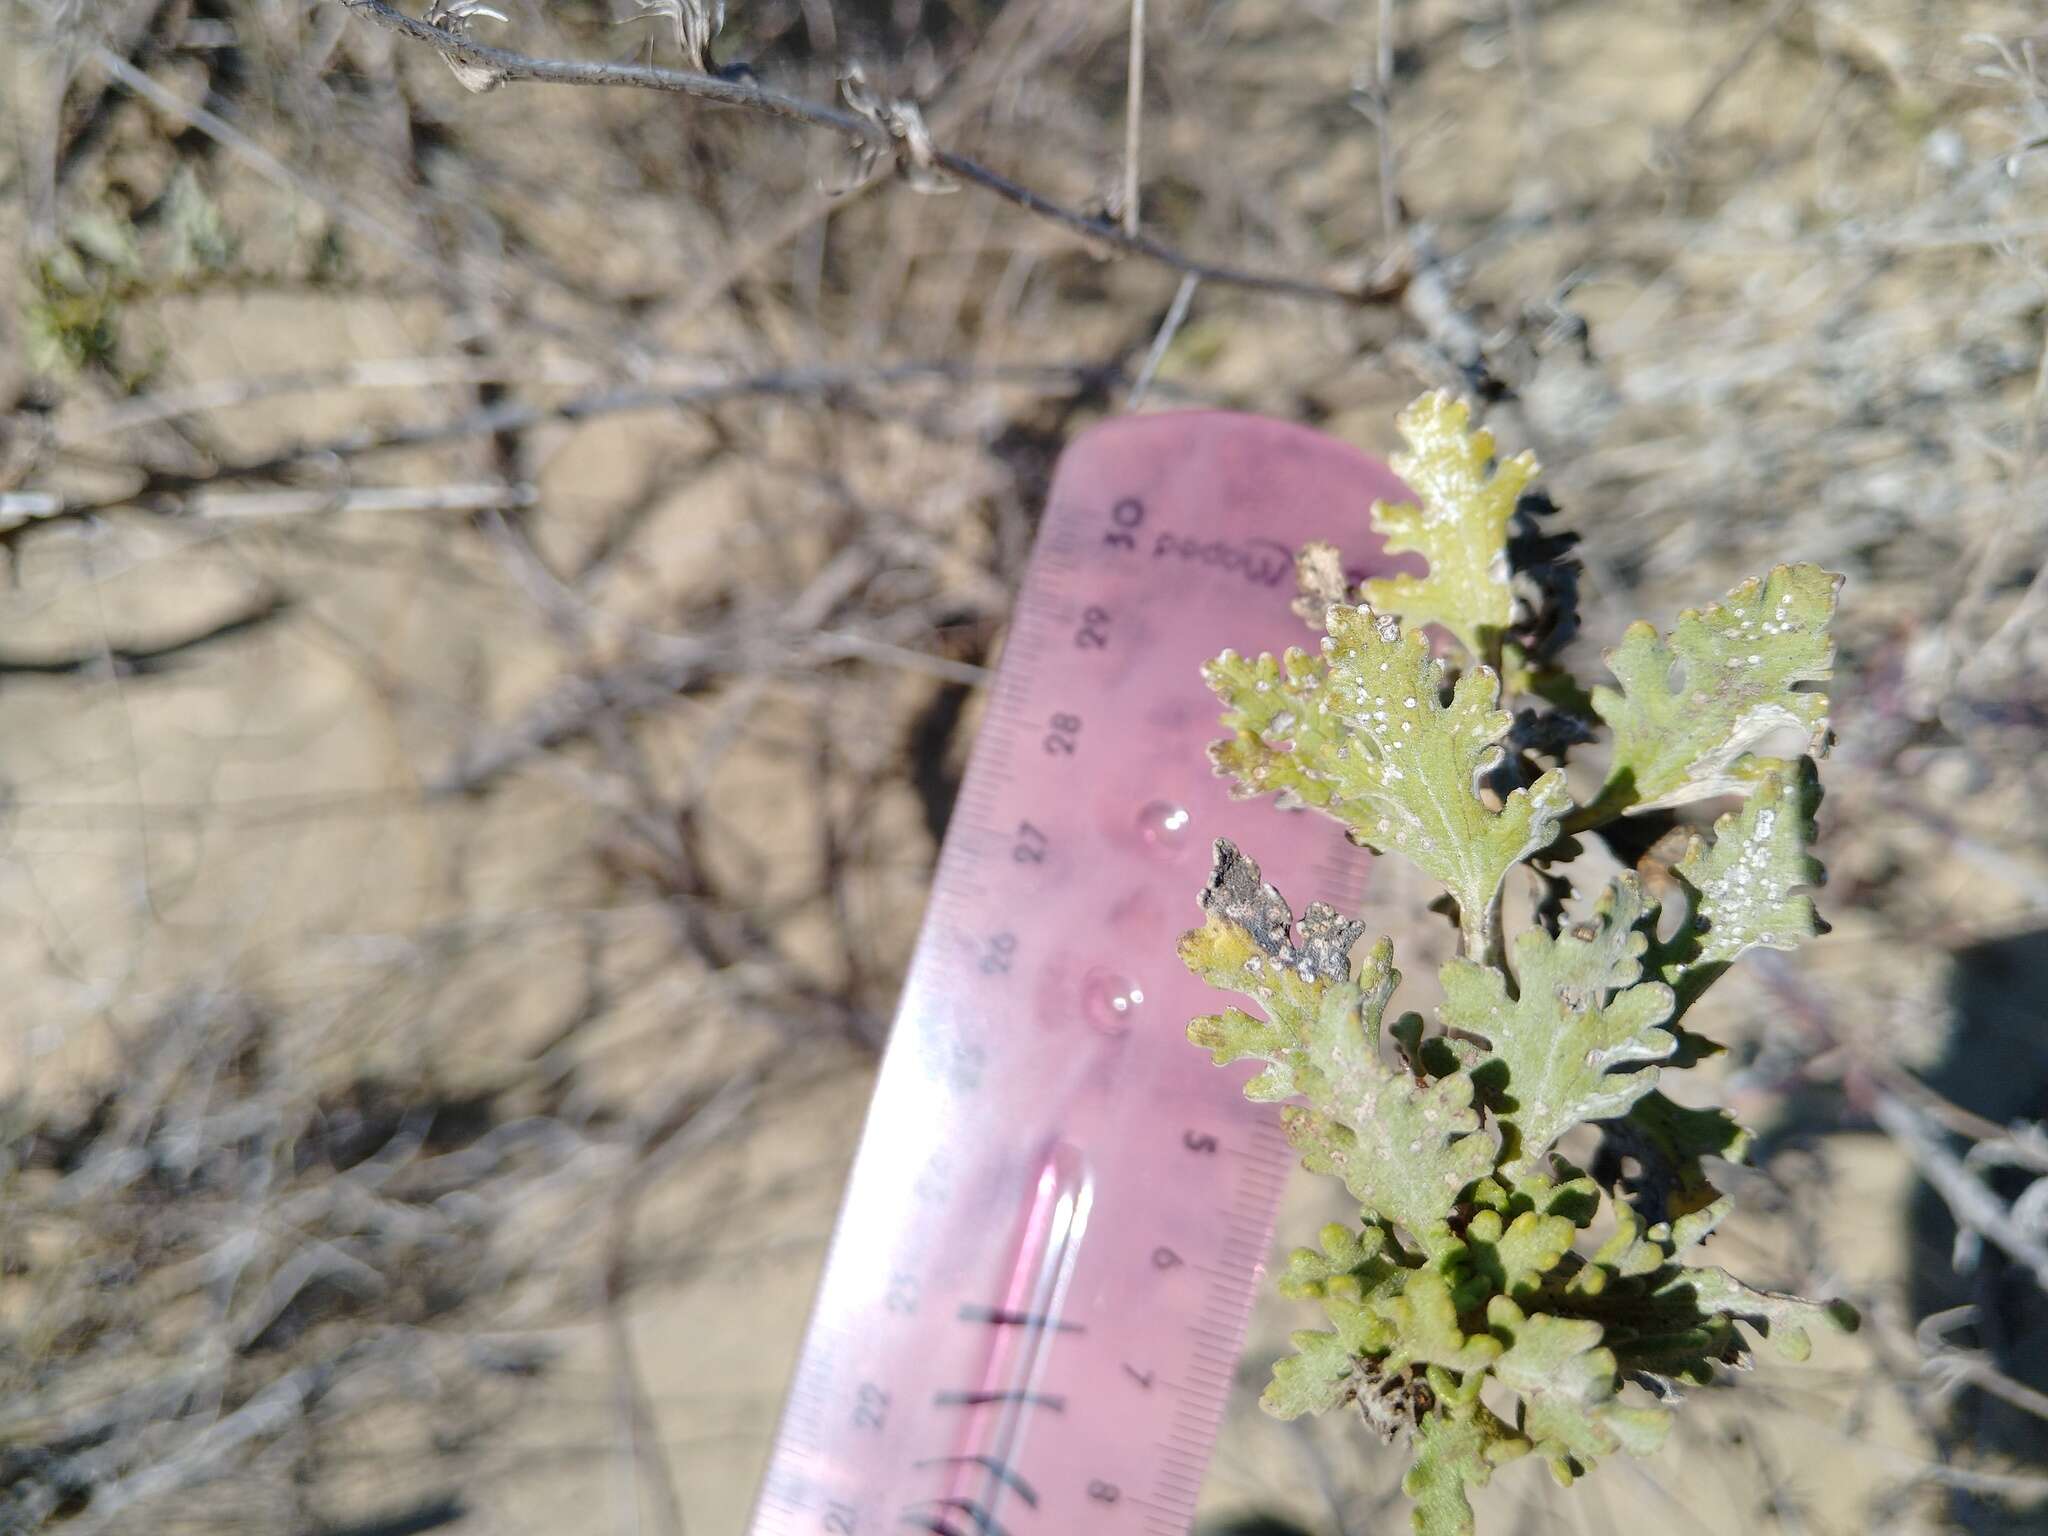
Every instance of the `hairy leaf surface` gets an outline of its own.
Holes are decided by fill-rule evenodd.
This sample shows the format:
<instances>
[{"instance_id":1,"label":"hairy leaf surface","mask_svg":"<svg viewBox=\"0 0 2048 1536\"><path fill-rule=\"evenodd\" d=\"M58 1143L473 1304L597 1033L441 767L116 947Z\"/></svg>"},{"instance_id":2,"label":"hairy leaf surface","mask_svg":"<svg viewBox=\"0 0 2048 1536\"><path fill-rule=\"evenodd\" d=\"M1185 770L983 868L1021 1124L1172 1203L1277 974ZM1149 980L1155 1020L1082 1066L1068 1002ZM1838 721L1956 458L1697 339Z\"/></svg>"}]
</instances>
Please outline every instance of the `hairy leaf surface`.
<instances>
[{"instance_id":1,"label":"hairy leaf surface","mask_svg":"<svg viewBox=\"0 0 2048 1536\"><path fill-rule=\"evenodd\" d=\"M1375 609L1396 614L1410 627L1437 624L1457 638L1476 661L1497 658L1499 643L1514 615L1507 545L1516 502L1538 471L1530 453L1496 462L1492 433L1471 427L1467 404L1444 391L1421 397L1396 419L1408 448L1390 459L1391 467L1417 495L1417 502L1394 505L1376 501L1371 515L1390 553L1418 552L1428 560L1428 572L1367 581L1362 596Z\"/></svg>"},{"instance_id":2,"label":"hairy leaf surface","mask_svg":"<svg viewBox=\"0 0 2048 1536\"><path fill-rule=\"evenodd\" d=\"M1465 672L1446 703L1442 700L1443 670L1419 632L1404 633L1392 617L1337 606L1329 611L1325 654L1313 658L1298 650L1248 661L1226 652L1205 669L1206 680L1227 706L1222 722L1235 734L1211 747L1212 760L1247 794L1278 793L1328 812L1346 824L1354 840L1378 851L1399 851L1444 885L1457 903L1469 950L1483 951L1494 900L1509 867L1551 842L1570 801L1563 774L1553 770L1493 809L1480 797L1479 780L1499 762L1512 716L1498 708L1498 680L1486 667Z\"/></svg>"},{"instance_id":3,"label":"hairy leaf surface","mask_svg":"<svg viewBox=\"0 0 2048 1536\"><path fill-rule=\"evenodd\" d=\"M1615 812L1649 810L1742 791L1750 780L1748 759L1783 732L1817 756L1826 750L1829 703L1824 693L1799 691L1798 685L1830 679L1835 646L1829 633L1840 579L1814 565L1776 566L1765 579L1751 578L1705 610L1685 610L1668 638L1646 623L1632 625L1606 659L1620 686L1593 689L1593 707L1613 732L1615 750L1607 781L1584 819L1587 825Z\"/></svg>"}]
</instances>

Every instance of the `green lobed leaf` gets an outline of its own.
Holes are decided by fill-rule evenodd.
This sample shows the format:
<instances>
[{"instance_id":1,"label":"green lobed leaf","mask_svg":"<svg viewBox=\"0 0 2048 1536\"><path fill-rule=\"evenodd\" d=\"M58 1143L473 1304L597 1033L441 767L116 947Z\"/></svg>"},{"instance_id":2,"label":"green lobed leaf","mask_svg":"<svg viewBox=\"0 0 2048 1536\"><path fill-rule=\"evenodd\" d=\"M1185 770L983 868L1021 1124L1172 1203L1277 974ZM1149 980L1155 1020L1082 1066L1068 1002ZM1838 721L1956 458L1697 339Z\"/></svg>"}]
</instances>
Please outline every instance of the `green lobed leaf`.
<instances>
[{"instance_id":1,"label":"green lobed leaf","mask_svg":"<svg viewBox=\"0 0 2048 1536\"><path fill-rule=\"evenodd\" d=\"M1828 930L1805 891L1823 883L1826 874L1811 852L1821 788L1811 759L1765 767L1745 804L1715 822L1712 841L1695 835L1674 871L1690 893L1692 912L1687 924L1672 940L1651 945L1647 958L1649 970L1672 987L1676 1000L1674 1024L1737 957L1754 946L1786 949ZM1630 1183L1637 1202L1653 1221L1698 1211L1718 1197L1700 1159L1708 1155L1741 1162L1753 1141L1751 1135L1720 1108L1690 1109L1653 1092L1602 1130L1620 1153L1635 1157L1640 1171ZM1684 1065L1718 1046L1687 1030L1672 1065Z\"/></svg>"},{"instance_id":2,"label":"green lobed leaf","mask_svg":"<svg viewBox=\"0 0 2048 1536\"><path fill-rule=\"evenodd\" d=\"M1752 946L1787 950L1828 930L1805 891L1824 883L1825 871L1811 853L1821 788L1813 761L1803 758L1791 763L1776 763L1762 773L1743 807L1716 820L1711 841L1695 836L1674 871L1693 894L1692 938L1697 947L1671 978L1682 996L1695 996L1721 970Z\"/></svg>"},{"instance_id":3,"label":"green lobed leaf","mask_svg":"<svg viewBox=\"0 0 2048 1536\"><path fill-rule=\"evenodd\" d=\"M1369 1215L1404 1228L1432 1251L1449 1243L1448 1221L1460 1192L1494 1166L1494 1139L1480 1132L1471 1079L1462 1072L1426 1082L1379 1059L1384 1010L1399 980L1384 938L1366 958L1357 981L1350 979L1348 953L1360 929L1327 909L1312 908L1297 944L1287 903L1232 844L1218 840L1211 880L1201 899L1208 921L1181 939L1180 954L1196 975L1254 998L1268 1013L1263 1021L1237 1010L1193 1021L1188 1036L1220 1062L1259 1059L1267 1066L1246 1090L1253 1098L1298 1095L1309 1102L1285 1110L1282 1123L1310 1170L1338 1175Z\"/></svg>"},{"instance_id":4,"label":"green lobed leaf","mask_svg":"<svg viewBox=\"0 0 2048 1536\"><path fill-rule=\"evenodd\" d=\"M1488 1308L1488 1325L1508 1346L1493 1366L1494 1377L1523 1398L1521 1429L1561 1483L1569 1483L1600 1457L1625 1448L1638 1455L1656 1450L1669 1426L1664 1410L1616 1403L1620 1383L1616 1356L1602 1344L1605 1330L1598 1321L1539 1313L1529 1314L1507 1297L1494 1297Z\"/></svg>"},{"instance_id":5,"label":"green lobed leaf","mask_svg":"<svg viewBox=\"0 0 2048 1536\"><path fill-rule=\"evenodd\" d=\"M1391 466L1418 498L1410 504L1373 503L1372 518L1390 553L1419 552L1428 562L1427 574L1373 579L1364 584L1363 598L1376 609L1397 614L1411 628L1436 623L1457 638L1476 661L1494 657L1514 614L1508 553L1509 527L1519 497L1538 472L1534 457L1526 452L1496 463L1493 435L1471 427L1469 405L1441 390L1418 399L1396 418L1409 450L1391 457Z\"/></svg>"},{"instance_id":6,"label":"green lobed leaf","mask_svg":"<svg viewBox=\"0 0 2048 1536\"><path fill-rule=\"evenodd\" d=\"M1412 1519L1416 1536L1472 1536L1475 1526L1467 1490L1487 1484L1494 1466L1527 1451L1527 1444L1481 1403L1474 1401L1457 1412L1439 1412L1425 1416L1416 1428L1412 1463L1401 1485L1414 1504Z\"/></svg>"},{"instance_id":7,"label":"green lobed leaf","mask_svg":"<svg viewBox=\"0 0 2048 1536\"><path fill-rule=\"evenodd\" d=\"M1350 978L1350 951L1364 929L1319 903L1309 906L1296 941L1293 910L1272 886L1263 882L1258 865L1221 839L1215 846L1210 880L1199 901L1208 918L1203 928L1183 935L1178 950L1188 968L1213 987L1249 996L1266 1012L1264 1019L1235 1008L1190 1022L1189 1040L1210 1051L1217 1066L1251 1058L1267 1064L1244 1090L1252 1100L1280 1100L1299 1093L1309 1037L1331 987Z\"/></svg>"},{"instance_id":8,"label":"green lobed leaf","mask_svg":"<svg viewBox=\"0 0 2048 1536\"><path fill-rule=\"evenodd\" d=\"M1752 770L1747 758L1780 731L1796 731L1814 756L1826 750L1829 703L1824 694L1797 691L1797 685L1831 678L1834 648L1830 630L1840 578L1812 564L1777 566L1764 579L1752 578L1703 611L1686 610L1668 638L1646 623L1632 625L1605 659L1621 687L1595 687L1593 707L1613 732L1614 748L1608 779L1593 804L1573 820L1575 826L1590 826L1621 812L1674 806L1743 790Z\"/></svg>"},{"instance_id":9,"label":"green lobed leaf","mask_svg":"<svg viewBox=\"0 0 2048 1536\"><path fill-rule=\"evenodd\" d=\"M1855 1309L1840 1301L1821 1303L1794 1295L1751 1287L1718 1267L1687 1265L1682 1254L1708 1237L1733 1206L1726 1197L1673 1222L1646 1225L1628 1205L1616 1206L1617 1231L1567 1287L1567 1295L1586 1299L1573 1307L1599 1316L1623 1374L1669 1375L1702 1382L1710 1379L1713 1365L1743 1366L1749 1349L1733 1325L1738 1320L1765 1335L1786 1357L1801 1361L1811 1352L1811 1329L1823 1326L1849 1333L1859 1325Z\"/></svg>"},{"instance_id":10,"label":"green lobed leaf","mask_svg":"<svg viewBox=\"0 0 2048 1536\"><path fill-rule=\"evenodd\" d=\"M1354 841L1382 852L1399 851L1444 885L1457 904L1468 953L1486 953L1496 895L1509 867L1552 841L1570 801L1563 774L1552 770L1493 810L1480 797L1478 782L1499 763L1512 716L1498 709L1498 679L1485 667L1468 670L1459 678L1448 704L1441 699L1443 669L1418 631L1404 634L1394 618L1363 608L1332 607L1322 657L1295 650L1249 662L1227 651L1205 667L1205 678L1227 707L1222 720L1233 736L1211 746L1212 761L1248 795L1271 793L1321 809L1347 824Z\"/></svg>"},{"instance_id":11,"label":"green lobed leaf","mask_svg":"<svg viewBox=\"0 0 2048 1536\"><path fill-rule=\"evenodd\" d=\"M1411 1365L1435 1366L1460 1373L1483 1370L1501 1354L1502 1343L1485 1332L1464 1333L1448 1279L1433 1270L1408 1270L1401 1292L1379 1303L1376 1310L1393 1325L1395 1344L1382 1363L1385 1371L1400 1371Z\"/></svg>"},{"instance_id":12,"label":"green lobed leaf","mask_svg":"<svg viewBox=\"0 0 2048 1536\"><path fill-rule=\"evenodd\" d=\"M1271 1379L1260 1399L1265 1412L1284 1420L1327 1411L1343 1404L1352 1394L1351 1380L1356 1375L1356 1363L1336 1333L1301 1329L1289 1336L1296 1353L1279 1358L1274 1364Z\"/></svg>"},{"instance_id":13,"label":"green lobed leaf","mask_svg":"<svg viewBox=\"0 0 2048 1536\"><path fill-rule=\"evenodd\" d=\"M1635 875L1622 875L1594 919L1553 936L1536 927L1521 933L1513 947L1521 993L1511 998L1503 973L1466 959L1453 959L1441 971L1445 999L1440 1016L1446 1028L1485 1038L1489 1058L1472 1069L1490 1107L1513 1132L1508 1145L1512 1168L1530 1168L1559 1136L1576 1124L1619 1116L1656 1084L1656 1063L1671 1055L1677 1039L1661 1026L1673 1010L1672 990L1662 982L1642 981L1641 958L1649 944L1639 925L1650 911Z\"/></svg>"},{"instance_id":14,"label":"green lobed leaf","mask_svg":"<svg viewBox=\"0 0 2048 1536\"><path fill-rule=\"evenodd\" d=\"M1504 1223L1500 1212L1486 1209L1473 1217L1466 1228L1464 1261L1488 1295L1525 1296L1538 1290L1571 1249L1579 1228L1567 1217L1527 1210Z\"/></svg>"}]
</instances>

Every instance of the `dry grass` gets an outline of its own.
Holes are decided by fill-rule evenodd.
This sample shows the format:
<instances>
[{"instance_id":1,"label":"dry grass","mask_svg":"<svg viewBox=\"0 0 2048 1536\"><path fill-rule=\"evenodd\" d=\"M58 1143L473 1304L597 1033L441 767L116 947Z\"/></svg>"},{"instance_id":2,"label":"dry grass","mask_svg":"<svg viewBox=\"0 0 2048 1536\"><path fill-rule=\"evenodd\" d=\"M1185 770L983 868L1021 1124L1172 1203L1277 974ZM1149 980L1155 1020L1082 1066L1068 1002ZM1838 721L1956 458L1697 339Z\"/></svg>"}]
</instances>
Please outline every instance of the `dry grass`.
<instances>
[{"instance_id":1,"label":"dry grass","mask_svg":"<svg viewBox=\"0 0 2048 1536\"><path fill-rule=\"evenodd\" d=\"M1757 1435L1709 1393L1680 1455L1529 1506L1524 1521L1672 1518L1692 1530L2022 1528L2040 1422L2003 1384L2048 1373L2048 1303L1993 1240L1956 1282L1938 1211L1914 1207L1900 1114L2005 1151L2004 1201L2024 1189L2035 1144L2002 1129L2048 1113L2039 943L2048 896L2048 474L2041 463L2048 277L2048 36L2021 0L1406 0L1392 5L1150 4L1138 228L1183 253L1350 288L1405 281L1402 302L1346 307L1266 295L1105 252L978 189L928 198L859 163L836 138L666 94L525 84L470 97L433 53L325 0L16 0L6 13L0 319L0 895L7 1009L0 1528L329 1530L382 1519L734 1529L743 1517L936 845L1054 455L1080 425L1126 406L1214 402L1283 414L1384 449L1394 408L1428 382L1488 393L1502 439L1535 448L1589 555L1587 645L1789 557L1849 573L1826 839L1833 939L1724 991L1733 1090L1775 1149L1745 1189L1753 1269L1850 1285L1874 1315L1864 1344L1743 1389L1773 1407ZM879 92L919 100L938 144L1119 225L1126 208L1127 11L1080 0L738 0L713 57L818 103L855 56ZM1212 1499L1288 1509L1328 1530L1365 1530L1392 1464L1330 1426L1306 1438L1250 1419L1227 1434ZM588 4L518 5L474 34L541 56L678 62L665 27ZM1917 1322L1960 1300L1975 1330L1915 1337Z\"/></svg>"}]
</instances>

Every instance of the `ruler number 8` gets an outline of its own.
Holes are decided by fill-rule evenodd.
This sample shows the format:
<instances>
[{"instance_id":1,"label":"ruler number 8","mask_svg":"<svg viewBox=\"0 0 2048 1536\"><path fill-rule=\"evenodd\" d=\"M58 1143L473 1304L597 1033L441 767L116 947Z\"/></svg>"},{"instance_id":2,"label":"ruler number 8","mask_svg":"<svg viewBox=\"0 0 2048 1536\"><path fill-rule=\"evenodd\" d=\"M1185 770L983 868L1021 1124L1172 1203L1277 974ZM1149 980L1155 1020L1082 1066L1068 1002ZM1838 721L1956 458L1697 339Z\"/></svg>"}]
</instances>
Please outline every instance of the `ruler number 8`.
<instances>
[{"instance_id":1,"label":"ruler number 8","mask_svg":"<svg viewBox=\"0 0 2048 1536\"><path fill-rule=\"evenodd\" d=\"M1137 548L1133 532L1143 524L1145 513L1143 503L1134 498L1124 498L1115 503L1110 512L1110 520L1115 527L1103 536L1106 547L1133 551Z\"/></svg>"},{"instance_id":2,"label":"ruler number 8","mask_svg":"<svg viewBox=\"0 0 2048 1536\"><path fill-rule=\"evenodd\" d=\"M1077 735L1083 724L1079 716L1059 712L1051 717L1048 732L1044 739L1044 750L1049 755L1073 755L1077 748Z\"/></svg>"},{"instance_id":3,"label":"ruler number 8","mask_svg":"<svg viewBox=\"0 0 2048 1536\"><path fill-rule=\"evenodd\" d=\"M1106 649L1108 642L1108 628L1111 618L1109 611L1099 606L1090 606L1083 610L1081 625L1075 631L1074 644L1078 649Z\"/></svg>"},{"instance_id":4,"label":"ruler number 8","mask_svg":"<svg viewBox=\"0 0 2048 1536\"><path fill-rule=\"evenodd\" d=\"M1106 1505L1116 1504L1120 1500L1121 1494L1120 1489L1115 1484L1098 1479L1090 1482L1087 1490L1089 1498Z\"/></svg>"}]
</instances>

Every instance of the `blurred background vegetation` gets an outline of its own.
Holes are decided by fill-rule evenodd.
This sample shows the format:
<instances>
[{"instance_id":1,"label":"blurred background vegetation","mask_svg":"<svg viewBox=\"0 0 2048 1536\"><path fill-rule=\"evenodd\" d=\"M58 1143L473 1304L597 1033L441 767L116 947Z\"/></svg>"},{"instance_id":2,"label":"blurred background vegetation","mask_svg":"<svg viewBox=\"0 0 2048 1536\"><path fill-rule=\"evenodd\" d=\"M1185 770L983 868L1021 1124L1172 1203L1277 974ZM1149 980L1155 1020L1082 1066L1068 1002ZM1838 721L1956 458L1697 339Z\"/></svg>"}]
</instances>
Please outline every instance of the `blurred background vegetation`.
<instances>
[{"instance_id":1,"label":"blurred background vegetation","mask_svg":"<svg viewBox=\"0 0 2048 1536\"><path fill-rule=\"evenodd\" d=\"M1385 452L1396 407L1433 384L1479 396L1505 448L1533 447L1584 546L1587 649L1785 558L1848 572L1824 841L1832 938L1716 991L1726 1093L1768 1135L1727 1242L1748 1276L1854 1297L1870 1324L1808 1366L1699 1396L1669 1451L1566 1496L1505 1476L1481 1510L1500 1530L2024 1531L2048 1518L2048 564L2042 417L2048 366L2048 30L2025 0L1149 0L1138 166L1143 230L1187 253L1379 295L1343 305L1196 282L969 188L933 198L828 135L671 95L522 83L472 96L434 52L328 0L8 0L0 24L0 1230L0 1531L738 1531L757 1479L935 853L1055 455L1076 430L1117 411L1212 404L1277 413ZM937 142L1089 214L1123 210L1130 9L1100 0L732 0L712 61L822 104L856 61L877 93L919 102ZM1280 1427L1249 1407L1294 1309L1262 1309L1206 1498L1213 1512L1335 1533L1384 1529L1400 1461L1347 1423ZM474 35L536 56L680 63L672 21L629 0L505 0ZM1370 921L1416 932L1415 891L1390 875Z\"/></svg>"}]
</instances>

